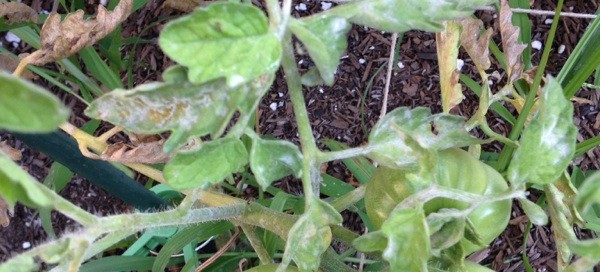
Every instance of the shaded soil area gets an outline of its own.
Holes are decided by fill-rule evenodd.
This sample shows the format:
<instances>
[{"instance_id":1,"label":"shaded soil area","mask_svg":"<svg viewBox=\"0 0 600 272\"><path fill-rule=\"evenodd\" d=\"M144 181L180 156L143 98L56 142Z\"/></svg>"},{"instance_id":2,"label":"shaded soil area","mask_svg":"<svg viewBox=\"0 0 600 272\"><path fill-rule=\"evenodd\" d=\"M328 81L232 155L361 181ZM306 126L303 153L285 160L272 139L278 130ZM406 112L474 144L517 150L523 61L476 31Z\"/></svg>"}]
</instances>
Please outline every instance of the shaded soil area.
<instances>
[{"instance_id":1,"label":"shaded soil area","mask_svg":"<svg viewBox=\"0 0 600 272\"><path fill-rule=\"evenodd\" d=\"M386 69L391 43L391 34L354 25L348 36L348 49L342 57L334 85L305 88L305 97L315 138L319 141L325 139L335 139L351 146L359 146L365 143L370 130L377 121L381 110ZM394 63L387 111L402 106L413 108L420 106L427 107L434 113L442 112L436 52L435 34L411 30L401 35L399 63ZM556 271L556 251L550 226L526 228L528 220L515 202L509 227L490 247L471 256L472 260L491 265L496 271L524 271L522 253L524 249L531 264L537 271ZM161 79L161 71L174 64L162 54L156 43L158 35L167 19L177 12L160 8L163 1L153 1L135 13L123 25L123 36L146 38L150 43L123 47L123 54L133 54L136 61L131 77L133 85ZM297 129L283 74L279 73L272 88L262 101L258 112L260 133L298 142ZM0 228L0 261L31 246L41 243L48 238L36 212L18 205L7 228ZM89 211L103 215L132 211L130 207L80 178L76 176L60 194ZM557 74L576 45L590 21L586 19L562 18L546 71L552 76ZM594 137L600 130L599 99L597 91L583 89L576 95L582 99L575 101L575 123L579 128L578 141ZM38 152L29 149L9 134L0 133L0 140L23 152L23 159L17 162L38 180L43 181L52 162ZM36 83L54 90L73 111L71 123L80 126L88 120L82 112L85 106L69 95L55 89L47 82L38 78ZM544 43L550 30L549 16L529 16L533 23L532 40ZM599 1L566 1L564 11L592 14L599 8ZM319 1L298 0L295 4L294 16L304 16L321 11L325 2ZM478 99L472 92L463 88L466 98L453 112L468 117L477 109ZM341 162L333 162L324 167L327 173L354 185L356 181ZM573 162L584 170L599 169L598 160L600 149L596 148ZM76 227L67 217L52 213L53 227L59 234ZM491 113L488 119L491 129L505 135L511 130L510 125ZM362 234L365 230L358 216L352 213L344 213L345 225ZM462 50L460 57L464 62L462 72L474 79L479 80L474 64ZM298 195L302 189L298 180L288 178L281 181L281 189ZM480 11L476 14L487 26L496 27L495 13ZM554 10L555 2L548 0L538 0L534 2L534 9ZM307 55L298 55L297 62L304 72L314 64ZM52 1L24 1L41 10L50 10ZM532 49L533 65L538 64L542 51ZM484 146L487 151L499 151L503 145L496 143ZM12 51L28 53L32 49L21 43ZM503 76L504 72L496 62L490 72ZM93 13L95 1L89 1L88 13ZM590 233L577 232L581 238L592 237ZM104 123L97 133L111 128ZM493 88L500 82L492 76ZM499 43L499 32L495 30L495 41ZM3 39L5 46L12 44ZM127 82L127 76L123 74L123 81Z\"/></svg>"}]
</instances>

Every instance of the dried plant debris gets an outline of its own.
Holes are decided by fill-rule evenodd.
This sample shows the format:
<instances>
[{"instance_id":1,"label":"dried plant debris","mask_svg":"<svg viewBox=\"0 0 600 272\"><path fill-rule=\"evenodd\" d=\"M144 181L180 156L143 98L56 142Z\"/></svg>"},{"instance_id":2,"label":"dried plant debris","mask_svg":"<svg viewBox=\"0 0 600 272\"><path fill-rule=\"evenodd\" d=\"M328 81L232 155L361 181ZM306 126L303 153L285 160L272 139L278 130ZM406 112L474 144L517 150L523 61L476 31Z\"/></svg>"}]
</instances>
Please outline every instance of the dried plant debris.
<instances>
[{"instance_id":1,"label":"dried plant debris","mask_svg":"<svg viewBox=\"0 0 600 272\"><path fill-rule=\"evenodd\" d=\"M16 161L17 161L21 160L22 156L22 152L12 147L5 142L7 141L3 141L1 142L0 143L0 152L8 156L11 160Z\"/></svg>"},{"instance_id":2,"label":"dried plant debris","mask_svg":"<svg viewBox=\"0 0 600 272\"><path fill-rule=\"evenodd\" d=\"M436 33L436 44L440 74L440 80L443 111L448 112L460 103L464 98L461 85L459 82L459 73L457 70L457 65L458 51L460 43L461 31L461 25L454 20L444 22L444 31Z\"/></svg>"},{"instance_id":3,"label":"dried plant debris","mask_svg":"<svg viewBox=\"0 0 600 272\"><path fill-rule=\"evenodd\" d=\"M177 10L185 12L190 12L199 7L203 7L207 6L211 3L213 2L209 1L199 0L166 0L163 4L162 8L168 8Z\"/></svg>"},{"instance_id":4,"label":"dried plant debris","mask_svg":"<svg viewBox=\"0 0 600 272\"><path fill-rule=\"evenodd\" d=\"M503 51L506 59L508 79L509 83L516 81L521 75L523 68L523 63L521 57L524 50L528 46L518 43L519 33L520 29L512 24L512 12L507 0L502 0L501 2L499 14L499 27L501 35Z\"/></svg>"},{"instance_id":5,"label":"dried plant debris","mask_svg":"<svg viewBox=\"0 0 600 272\"><path fill-rule=\"evenodd\" d=\"M0 18L7 18L5 23L9 25L19 23L26 22L30 21L36 23L38 22L38 16L37 12L30 7L22 3L14 2L9 2L5 3L0 3Z\"/></svg>"},{"instance_id":6,"label":"dried plant debris","mask_svg":"<svg viewBox=\"0 0 600 272\"><path fill-rule=\"evenodd\" d=\"M9 209L7 204L6 203L3 198L0 197L0 225L3 227L7 227L10 223L10 214L12 213Z\"/></svg>"},{"instance_id":7,"label":"dried plant debris","mask_svg":"<svg viewBox=\"0 0 600 272\"><path fill-rule=\"evenodd\" d=\"M163 152L164 139L160 141L143 143L140 143L136 146L131 147L123 143L110 144L105 151L99 156L103 160L125 163L142 163L147 164L166 163L170 158L170 156Z\"/></svg>"},{"instance_id":8,"label":"dried plant debris","mask_svg":"<svg viewBox=\"0 0 600 272\"><path fill-rule=\"evenodd\" d=\"M481 29L483 29L483 23L481 20L472 18L466 18L459 21L463 29L461 36L461 42L463 47L467 52L473 61L480 73L485 73L485 70L489 69L491 65L489 49L489 42L493 32L491 28L488 28L485 32L481 33Z\"/></svg>"},{"instance_id":9,"label":"dried plant debris","mask_svg":"<svg viewBox=\"0 0 600 272\"><path fill-rule=\"evenodd\" d=\"M60 60L70 56L82 49L95 43L110 33L126 19L132 10L132 0L121 0L113 11L108 11L102 6L98 6L98 14L94 19L84 20L84 12L81 10L68 14L65 19L61 22L61 15L56 13L50 15L42 27L40 36L42 48L28 56L30 64L41 65Z\"/></svg>"}]
</instances>

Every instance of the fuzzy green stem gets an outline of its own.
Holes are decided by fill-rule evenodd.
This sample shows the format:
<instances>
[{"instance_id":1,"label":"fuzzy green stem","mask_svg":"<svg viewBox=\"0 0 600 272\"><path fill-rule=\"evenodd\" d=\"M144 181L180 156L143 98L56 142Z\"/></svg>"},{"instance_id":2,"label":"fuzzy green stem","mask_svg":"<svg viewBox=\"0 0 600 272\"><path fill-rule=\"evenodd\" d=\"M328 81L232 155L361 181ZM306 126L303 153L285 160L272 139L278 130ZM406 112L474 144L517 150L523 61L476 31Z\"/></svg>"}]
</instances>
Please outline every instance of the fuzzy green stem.
<instances>
[{"instance_id":1,"label":"fuzzy green stem","mask_svg":"<svg viewBox=\"0 0 600 272\"><path fill-rule=\"evenodd\" d=\"M374 148L369 145L364 146L337 151L324 152L319 150L317 153L317 160L321 163L337 160L341 160L354 157L366 155L371 152Z\"/></svg>"},{"instance_id":2,"label":"fuzzy green stem","mask_svg":"<svg viewBox=\"0 0 600 272\"><path fill-rule=\"evenodd\" d=\"M318 195L319 183L318 169L316 159L317 152L318 150L313 136L302 90L301 78L296 65L291 37L289 33L284 37L283 44L283 48L282 65L287 78L287 84L298 127L300 141L304 158L303 163L303 173L302 178L304 193L307 200L312 198L316 195ZM306 201L306 205L309 205L310 201Z\"/></svg>"},{"instance_id":3,"label":"fuzzy green stem","mask_svg":"<svg viewBox=\"0 0 600 272\"><path fill-rule=\"evenodd\" d=\"M248 240L253 248L257 254L261 264L262 265L273 263L273 261L263 244L260 238L256 233L253 227L246 224L242 224L241 227Z\"/></svg>"}]
</instances>

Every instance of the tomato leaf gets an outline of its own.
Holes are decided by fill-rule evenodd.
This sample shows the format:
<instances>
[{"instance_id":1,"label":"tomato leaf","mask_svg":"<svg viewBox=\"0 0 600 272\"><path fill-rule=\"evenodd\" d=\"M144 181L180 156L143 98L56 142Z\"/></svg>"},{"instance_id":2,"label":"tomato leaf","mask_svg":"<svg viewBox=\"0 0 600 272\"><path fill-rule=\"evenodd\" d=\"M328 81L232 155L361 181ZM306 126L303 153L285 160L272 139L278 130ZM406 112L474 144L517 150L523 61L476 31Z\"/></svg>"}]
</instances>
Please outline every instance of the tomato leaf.
<instances>
[{"instance_id":1,"label":"tomato leaf","mask_svg":"<svg viewBox=\"0 0 600 272\"><path fill-rule=\"evenodd\" d=\"M444 30L440 32L436 33L436 39L437 57L439 65L440 75L440 83L443 111L447 113L464 99L462 92L462 87L459 82L459 73L457 70L457 61L459 49L461 32L461 25L456 21L452 20L452 21L443 22Z\"/></svg>"},{"instance_id":2,"label":"tomato leaf","mask_svg":"<svg viewBox=\"0 0 600 272\"><path fill-rule=\"evenodd\" d=\"M518 199L519 202L523 210L528 217L531 222L535 225L542 226L546 225L548 222L548 216L545 212L540 206L535 203L530 201L527 199Z\"/></svg>"},{"instance_id":3,"label":"tomato leaf","mask_svg":"<svg viewBox=\"0 0 600 272\"><path fill-rule=\"evenodd\" d=\"M427 262L431 255L429 232L425 219L424 211L421 209L398 209L393 211L389 218L383 224L381 230L388 239L387 247L381 256L390 263L391 271L427 271Z\"/></svg>"},{"instance_id":4,"label":"tomato leaf","mask_svg":"<svg viewBox=\"0 0 600 272\"><path fill-rule=\"evenodd\" d=\"M314 198L305 212L292 227L289 232L281 267L278 271L286 271L281 268L286 268L289 262L293 259L300 271L315 271L319 268L321 256L329 246L332 238L332 234L329 225L334 224L338 224L342 222L342 217L331 205L319 199Z\"/></svg>"},{"instance_id":5,"label":"tomato leaf","mask_svg":"<svg viewBox=\"0 0 600 272\"><path fill-rule=\"evenodd\" d=\"M347 42L346 35L351 26L346 19L339 17L323 16L319 16L311 19L301 20L291 19L290 24L290 29L295 36L303 43L312 59L315 63L320 73L321 77L327 85L332 85L334 81L334 76L342 54L347 46Z\"/></svg>"},{"instance_id":6,"label":"tomato leaf","mask_svg":"<svg viewBox=\"0 0 600 272\"><path fill-rule=\"evenodd\" d=\"M459 218L451 218L438 230L432 233L431 238L431 246L433 255L439 256L440 252L453 246L459 242L463 238L466 225L466 220Z\"/></svg>"},{"instance_id":7,"label":"tomato leaf","mask_svg":"<svg viewBox=\"0 0 600 272\"><path fill-rule=\"evenodd\" d=\"M374 127L369 136L369 143L374 150L368 154L370 158L388 167L395 168L405 168L409 169L417 167L417 162L420 158L428 156L427 151L443 150L452 147L462 147L483 142L470 135L464 125L465 118L444 113L431 115L429 109L420 107L412 109L401 107L392 111L382 118Z\"/></svg>"},{"instance_id":8,"label":"tomato leaf","mask_svg":"<svg viewBox=\"0 0 600 272\"><path fill-rule=\"evenodd\" d=\"M24 22L31 21L37 24L38 20L38 15L36 11L30 7L25 4L17 2L2 2L0 5L0 18L5 18L7 19L5 23L8 25Z\"/></svg>"},{"instance_id":9,"label":"tomato leaf","mask_svg":"<svg viewBox=\"0 0 600 272\"><path fill-rule=\"evenodd\" d=\"M17 132L31 133L38 132L50 132L56 130L60 124L66 121L69 115L68 109L63 106L57 98L45 90L31 83L6 73L0 71L0 113L0 129L4 129Z\"/></svg>"},{"instance_id":10,"label":"tomato leaf","mask_svg":"<svg viewBox=\"0 0 600 272\"><path fill-rule=\"evenodd\" d=\"M8 157L4 153L0 152L0 194L8 206L8 208L12 210L17 201L34 208L53 208L53 196L49 193L50 189L45 190L41 189L42 185L24 171Z\"/></svg>"},{"instance_id":11,"label":"tomato leaf","mask_svg":"<svg viewBox=\"0 0 600 272\"><path fill-rule=\"evenodd\" d=\"M590 258L594 260L600 260L600 251L597 249L600 248L600 239L592 239L588 240L571 242L569 246L573 252L579 256L586 257Z\"/></svg>"},{"instance_id":12,"label":"tomato leaf","mask_svg":"<svg viewBox=\"0 0 600 272\"><path fill-rule=\"evenodd\" d=\"M442 30L442 21L464 17L471 15L475 8L494 2L491 0L477 0L471 1L455 0L358 0L334 8L328 13L338 16L343 16L353 23L366 26L385 31L392 32L403 32L413 29L435 32Z\"/></svg>"},{"instance_id":13,"label":"tomato leaf","mask_svg":"<svg viewBox=\"0 0 600 272\"><path fill-rule=\"evenodd\" d=\"M244 145L239 139L233 138L222 138L208 142L202 144L199 149L181 152L174 157L164 168L164 173L169 185L176 189L188 189L218 183L231 174L238 171L242 167L248 163L248 154Z\"/></svg>"},{"instance_id":14,"label":"tomato leaf","mask_svg":"<svg viewBox=\"0 0 600 272\"><path fill-rule=\"evenodd\" d=\"M502 42L502 44L507 65L507 71L509 83L516 81L521 75L524 65L523 66L522 53L528 46L518 42L520 29L512 24L512 11L507 0L502 0L500 5L499 16L499 25Z\"/></svg>"},{"instance_id":15,"label":"tomato leaf","mask_svg":"<svg viewBox=\"0 0 600 272\"><path fill-rule=\"evenodd\" d=\"M122 126L135 133L152 134L171 130L172 134L164 146L166 153L186 143L190 136L203 136L210 133L215 138L220 135L242 101L246 96L255 91L246 84L233 89L228 88L223 80L217 80L201 85L194 85L187 82L152 83L141 85L131 90L116 90L104 95L97 99L86 109L85 113L92 118L101 119Z\"/></svg>"},{"instance_id":16,"label":"tomato leaf","mask_svg":"<svg viewBox=\"0 0 600 272\"><path fill-rule=\"evenodd\" d=\"M352 244L356 249L363 252L367 252L382 251L387 247L387 238L381 230L370 232L359 237L354 240Z\"/></svg>"},{"instance_id":17,"label":"tomato leaf","mask_svg":"<svg viewBox=\"0 0 600 272\"><path fill-rule=\"evenodd\" d=\"M597 172L592 175L586 179L580 187L575 199L575 205L578 211L585 217L589 213L594 213L593 207L598 204L600 204L600 172Z\"/></svg>"},{"instance_id":18,"label":"tomato leaf","mask_svg":"<svg viewBox=\"0 0 600 272\"><path fill-rule=\"evenodd\" d=\"M289 175L293 175L299 178L302 172L302 155L297 146L287 141L277 140L264 140L258 138L254 139L250 153L250 167L262 189L265 190L272 182Z\"/></svg>"},{"instance_id":19,"label":"tomato leaf","mask_svg":"<svg viewBox=\"0 0 600 272\"><path fill-rule=\"evenodd\" d=\"M260 9L251 5L229 2L213 4L205 8L196 10L192 13L171 22L162 31L159 40L159 45L167 55L179 63L189 68L188 76L190 81L197 84L205 82L221 77L225 77L228 85L232 87L251 80L263 74L275 72L279 66L281 54L281 45L276 35L269 31L266 17Z\"/></svg>"},{"instance_id":20,"label":"tomato leaf","mask_svg":"<svg viewBox=\"0 0 600 272\"><path fill-rule=\"evenodd\" d=\"M539 109L528 126L524 130L519 142L520 146L516 150L508 169L509 180L516 185L521 185L526 182L543 185L556 181L569 164L575 152L577 129L572 120L573 114L573 107L570 101L565 98L560 84L550 76L542 92Z\"/></svg>"},{"instance_id":21,"label":"tomato leaf","mask_svg":"<svg viewBox=\"0 0 600 272\"><path fill-rule=\"evenodd\" d=\"M461 43L473 61L480 73L484 73L491 66L491 62L489 52L489 42L494 30L489 28L483 33L480 32L483 27L483 23L481 20L468 17L459 21L463 29L461 36Z\"/></svg>"}]
</instances>

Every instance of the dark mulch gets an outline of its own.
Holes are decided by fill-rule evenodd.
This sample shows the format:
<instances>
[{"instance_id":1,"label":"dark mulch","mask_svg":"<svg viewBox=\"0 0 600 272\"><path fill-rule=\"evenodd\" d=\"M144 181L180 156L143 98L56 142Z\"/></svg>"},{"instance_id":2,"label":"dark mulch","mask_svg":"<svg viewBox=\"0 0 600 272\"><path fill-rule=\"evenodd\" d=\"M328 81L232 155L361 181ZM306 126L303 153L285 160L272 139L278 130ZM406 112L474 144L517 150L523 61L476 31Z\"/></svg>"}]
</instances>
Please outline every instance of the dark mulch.
<instances>
[{"instance_id":1,"label":"dark mulch","mask_svg":"<svg viewBox=\"0 0 600 272\"><path fill-rule=\"evenodd\" d=\"M381 110L386 68L377 72L387 61L390 44L390 34L362 27L353 26L348 37L348 49L342 58L333 87L323 86L305 89L305 96L315 138L319 141L325 139L335 139L351 146L358 146L365 143L370 129L377 121ZM388 111L400 106L412 107L422 106L430 108L433 113L441 112L441 105L434 34L417 31L405 32L401 45L400 64L394 64L393 75L389 94ZM515 204L509 227L489 248L472 256L474 260L489 264L497 271L523 271L523 240L527 218ZM297 130L284 78L279 74L273 86L260 105L260 133L298 142ZM18 206L8 228L0 228L0 261L5 260L8 255L21 252L25 241L35 245L45 240L46 236L34 211ZM130 211L129 207L77 176L61 194L68 199L90 211L104 215ZM132 78L135 85L160 79L160 72L174 63L162 55L156 43L125 47L123 52L135 55L136 63ZM556 75L582 35L589 21L585 19L562 18L547 68L549 74ZM154 1L131 16L123 25L123 37L137 36L155 41L164 23L156 21L177 13L159 8L162 1ZM556 271L556 252L550 226L532 227L525 242L527 255L534 268L539 271ZM587 101L575 101L576 114L574 121L580 129L579 140L583 140L597 135L600 130L599 99L596 91L583 89L577 95ZM38 179L43 180L51 163L45 156L29 149L7 134L0 134L0 140L7 140L9 144L23 151L24 159L19 162L22 166ZM529 16L533 23L533 40L545 42L550 25L545 22L550 16ZM597 1L566 1L564 10L581 13L595 13L599 5ZM329 174L353 184L357 184L348 170L339 162L332 162L324 168ZM600 169L596 158L600 156L600 149L594 149L574 162L583 169ZM454 112L469 117L477 108L477 98L469 91L465 91L466 99ZM81 113L84 106L78 104L62 92L60 95L66 103L74 106L74 114L70 120L79 126L88 119ZM294 10L295 16L304 16L321 11L321 1L296 1L305 3L307 10ZM53 214L54 228L60 233L75 227L66 217ZM364 232L364 227L356 215L351 213L344 213L345 225L358 232ZM499 133L506 134L510 131L510 126L492 114L489 119L491 127ZM284 190L294 193L302 192L298 180L285 179L281 186ZM462 71L477 80L472 62L463 51L460 57L466 62ZM548 0L538 0L534 4L535 9L554 10L555 2ZM493 12L476 12L488 26L496 25ZM299 65L304 71L313 64L308 56L298 56ZM50 1L34 1L34 7L47 10ZM539 62L541 51L533 49L534 66ZM492 151L498 151L503 145L495 144L484 147ZM565 45L564 53L557 52L560 45ZM590 233L577 233L582 237L590 237ZM47 82L39 80L39 85L50 86ZM97 1L88 1L91 8ZM17 50L27 51L30 49L21 47ZM497 69L499 74L503 74L502 69Z\"/></svg>"}]
</instances>

